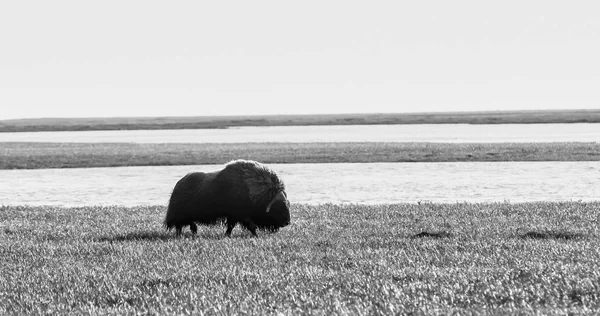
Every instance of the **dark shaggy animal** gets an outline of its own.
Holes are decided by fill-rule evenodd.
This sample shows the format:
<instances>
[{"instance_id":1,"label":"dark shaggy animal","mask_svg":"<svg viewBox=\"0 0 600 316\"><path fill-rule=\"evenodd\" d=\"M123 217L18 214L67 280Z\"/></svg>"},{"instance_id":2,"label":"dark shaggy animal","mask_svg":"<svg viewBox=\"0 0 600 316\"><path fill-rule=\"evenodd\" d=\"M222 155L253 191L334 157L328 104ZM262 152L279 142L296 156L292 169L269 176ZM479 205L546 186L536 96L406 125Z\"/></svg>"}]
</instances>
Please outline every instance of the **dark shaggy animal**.
<instances>
[{"instance_id":1,"label":"dark shaggy animal","mask_svg":"<svg viewBox=\"0 0 600 316\"><path fill-rule=\"evenodd\" d=\"M175 227L177 234L181 234L182 228L189 225L193 235L197 232L197 224L209 225L226 224L227 228L225 235L229 236L238 222L256 236L256 228L274 232L290 223L289 203L283 182L276 173L263 164L254 161L236 160L227 164L223 170L207 173L199 172L189 173L176 183L170 199L164 225L169 230Z\"/></svg>"}]
</instances>

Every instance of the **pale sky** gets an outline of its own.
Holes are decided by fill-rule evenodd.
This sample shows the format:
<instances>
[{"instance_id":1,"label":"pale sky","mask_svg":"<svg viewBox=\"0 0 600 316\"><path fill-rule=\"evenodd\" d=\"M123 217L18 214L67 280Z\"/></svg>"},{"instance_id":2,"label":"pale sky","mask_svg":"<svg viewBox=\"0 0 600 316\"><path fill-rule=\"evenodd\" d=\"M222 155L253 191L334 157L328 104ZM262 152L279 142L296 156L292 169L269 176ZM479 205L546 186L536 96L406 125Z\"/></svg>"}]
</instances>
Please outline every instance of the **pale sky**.
<instances>
[{"instance_id":1,"label":"pale sky","mask_svg":"<svg viewBox=\"0 0 600 316\"><path fill-rule=\"evenodd\" d=\"M137 1L25 0L0 2L0 119L38 117L150 116L406 112L535 109L569 109L600 108L600 5L597 1L513 1L460 0L402 1L283 1Z\"/></svg>"}]
</instances>

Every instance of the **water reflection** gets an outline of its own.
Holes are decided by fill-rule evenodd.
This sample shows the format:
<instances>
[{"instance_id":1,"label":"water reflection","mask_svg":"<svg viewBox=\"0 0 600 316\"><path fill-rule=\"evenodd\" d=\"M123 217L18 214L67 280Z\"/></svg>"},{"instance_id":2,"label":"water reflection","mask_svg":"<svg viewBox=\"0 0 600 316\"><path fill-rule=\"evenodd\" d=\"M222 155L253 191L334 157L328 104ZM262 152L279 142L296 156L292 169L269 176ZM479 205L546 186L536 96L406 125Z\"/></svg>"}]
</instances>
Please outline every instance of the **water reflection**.
<instances>
[{"instance_id":1,"label":"water reflection","mask_svg":"<svg viewBox=\"0 0 600 316\"><path fill-rule=\"evenodd\" d=\"M228 143L251 142L442 142L600 142L600 124L576 123L578 124L509 124L475 125L462 124L404 125L356 125L334 126L287 126L265 127L239 127L227 129L116 131L52 132L18 133L0 133L0 142L126 142L149 143Z\"/></svg>"},{"instance_id":2,"label":"water reflection","mask_svg":"<svg viewBox=\"0 0 600 316\"><path fill-rule=\"evenodd\" d=\"M470 202L511 201L541 201L600 200L600 162L461 162L457 163L381 163L359 164L271 164L272 168L280 174L287 184L290 201L305 203L382 203L430 201L435 202L449 202L466 201ZM130 167L75 169L12 170L0 170L0 204L109 205L166 205L171 191L177 180L190 171L216 171L222 166L208 165L195 166Z\"/></svg>"}]
</instances>

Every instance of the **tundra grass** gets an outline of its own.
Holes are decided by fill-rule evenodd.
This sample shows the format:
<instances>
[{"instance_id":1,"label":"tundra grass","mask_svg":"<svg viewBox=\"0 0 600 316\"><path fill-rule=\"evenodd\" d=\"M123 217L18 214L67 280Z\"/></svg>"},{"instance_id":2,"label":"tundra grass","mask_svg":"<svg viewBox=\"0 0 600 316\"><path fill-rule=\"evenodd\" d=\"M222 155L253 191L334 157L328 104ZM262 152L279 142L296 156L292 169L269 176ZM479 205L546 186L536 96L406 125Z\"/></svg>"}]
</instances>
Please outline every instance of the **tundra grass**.
<instances>
[{"instance_id":1,"label":"tundra grass","mask_svg":"<svg viewBox=\"0 0 600 316\"><path fill-rule=\"evenodd\" d=\"M358 163L381 162L449 162L474 161L600 161L600 143L492 143L470 144L435 143L250 143L226 144L158 144L98 143L0 143L0 169L20 169L133 166L220 164L239 158L250 159L268 163L341 163L354 162Z\"/></svg>"},{"instance_id":2,"label":"tundra grass","mask_svg":"<svg viewBox=\"0 0 600 316\"><path fill-rule=\"evenodd\" d=\"M260 233L257 239L238 227L230 238L224 238L224 227L200 227L199 235L194 237L188 232L179 238L161 228L165 207L86 207L76 208L9 206L0 207L0 311L1 315L72 314L76 315L131 314L263 315L276 314L347 315L448 314L595 315L600 309L600 230L598 213L600 202L534 203L352 205L292 205L293 223L276 234Z\"/></svg>"},{"instance_id":3,"label":"tundra grass","mask_svg":"<svg viewBox=\"0 0 600 316\"><path fill-rule=\"evenodd\" d=\"M0 132L57 131L119 130L189 129L218 128L225 128L237 126L265 126L332 125L381 124L523 124L546 123L600 123L600 110L545 110L523 111L436 112L428 113L386 113L350 114L292 115L223 116L169 117L123 117L101 118L52 118L32 119L0 120Z\"/></svg>"}]
</instances>

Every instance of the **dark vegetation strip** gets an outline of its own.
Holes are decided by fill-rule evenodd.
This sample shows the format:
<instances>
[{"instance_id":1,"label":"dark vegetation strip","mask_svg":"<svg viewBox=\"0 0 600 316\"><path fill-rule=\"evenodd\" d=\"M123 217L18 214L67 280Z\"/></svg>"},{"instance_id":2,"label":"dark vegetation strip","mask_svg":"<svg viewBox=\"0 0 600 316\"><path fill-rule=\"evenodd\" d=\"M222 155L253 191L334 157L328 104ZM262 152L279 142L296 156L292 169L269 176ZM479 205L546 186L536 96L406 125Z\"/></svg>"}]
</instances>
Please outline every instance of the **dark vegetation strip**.
<instances>
[{"instance_id":1,"label":"dark vegetation strip","mask_svg":"<svg viewBox=\"0 0 600 316\"><path fill-rule=\"evenodd\" d=\"M488 143L472 144L432 143L251 143L225 144L153 144L119 143L0 143L0 169L77 168L88 167L140 166L215 164L222 164L234 159L250 159L268 163L361 163L384 162L457 162L480 161L600 161L600 143L504 143L492 144Z\"/></svg>"},{"instance_id":2,"label":"dark vegetation strip","mask_svg":"<svg viewBox=\"0 0 600 316\"><path fill-rule=\"evenodd\" d=\"M565 240L578 239L582 239L586 237L586 235L581 233L575 233L568 231L546 230L534 231L529 231L520 235L520 237L525 239L529 238L536 239L554 239L559 240L563 239Z\"/></svg>"},{"instance_id":3,"label":"dark vegetation strip","mask_svg":"<svg viewBox=\"0 0 600 316\"><path fill-rule=\"evenodd\" d=\"M70 131L109 130L145 130L168 129L205 129L224 128L242 126L288 126L321 125L396 124L525 124L548 123L600 123L600 109L598 110L558 110L522 111L459 112L417 113L407 113L341 114L317 115L274 115L252 116L207 116L185 117L126 117L104 118L53 118L6 120L0 121L0 132Z\"/></svg>"}]
</instances>

